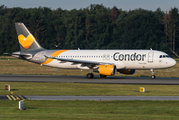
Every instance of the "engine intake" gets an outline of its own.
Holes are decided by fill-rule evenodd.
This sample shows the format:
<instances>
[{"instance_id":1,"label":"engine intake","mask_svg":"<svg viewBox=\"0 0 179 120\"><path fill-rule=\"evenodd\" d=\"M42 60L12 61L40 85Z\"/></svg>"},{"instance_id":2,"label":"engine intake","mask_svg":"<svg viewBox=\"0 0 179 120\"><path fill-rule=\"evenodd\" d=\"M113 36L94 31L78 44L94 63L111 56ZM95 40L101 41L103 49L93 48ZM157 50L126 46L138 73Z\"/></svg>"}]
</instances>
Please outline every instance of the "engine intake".
<instances>
[{"instance_id":1,"label":"engine intake","mask_svg":"<svg viewBox=\"0 0 179 120\"><path fill-rule=\"evenodd\" d=\"M116 66L114 65L100 65L98 70L101 75L111 76L116 74Z\"/></svg>"}]
</instances>

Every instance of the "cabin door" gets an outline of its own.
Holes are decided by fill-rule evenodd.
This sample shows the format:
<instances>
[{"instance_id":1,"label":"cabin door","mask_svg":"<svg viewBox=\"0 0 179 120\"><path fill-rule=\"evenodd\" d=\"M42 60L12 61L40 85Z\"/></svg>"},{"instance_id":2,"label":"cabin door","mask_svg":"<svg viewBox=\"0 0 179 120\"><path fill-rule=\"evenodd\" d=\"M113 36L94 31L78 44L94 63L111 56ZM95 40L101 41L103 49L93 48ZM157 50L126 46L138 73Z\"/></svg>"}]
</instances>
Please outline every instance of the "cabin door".
<instances>
[{"instance_id":1,"label":"cabin door","mask_svg":"<svg viewBox=\"0 0 179 120\"><path fill-rule=\"evenodd\" d=\"M148 55L148 62L150 63L154 62L153 61L154 52L149 52Z\"/></svg>"}]
</instances>

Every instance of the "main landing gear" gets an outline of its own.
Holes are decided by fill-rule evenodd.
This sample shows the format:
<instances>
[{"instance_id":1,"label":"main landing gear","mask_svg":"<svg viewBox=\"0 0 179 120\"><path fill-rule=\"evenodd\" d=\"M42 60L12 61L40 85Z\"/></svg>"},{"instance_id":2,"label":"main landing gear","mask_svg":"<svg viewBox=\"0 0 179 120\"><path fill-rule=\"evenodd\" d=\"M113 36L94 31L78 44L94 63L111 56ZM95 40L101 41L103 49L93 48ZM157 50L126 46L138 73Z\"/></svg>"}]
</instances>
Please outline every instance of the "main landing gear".
<instances>
[{"instance_id":1,"label":"main landing gear","mask_svg":"<svg viewBox=\"0 0 179 120\"><path fill-rule=\"evenodd\" d=\"M151 69L152 74L151 78L154 79L157 77L154 75L154 71L155 70Z\"/></svg>"},{"instance_id":2,"label":"main landing gear","mask_svg":"<svg viewBox=\"0 0 179 120\"><path fill-rule=\"evenodd\" d=\"M89 79L90 79L94 77L93 72L92 74L93 69L90 69L89 73L85 76Z\"/></svg>"},{"instance_id":3,"label":"main landing gear","mask_svg":"<svg viewBox=\"0 0 179 120\"><path fill-rule=\"evenodd\" d=\"M85 76L89 79L90 79L94 77L93 73L89 73Z\"/></svg>"},{"instance_id":4,"label":"main landing gear","mask_svg":"<svg viewBox=\"0 0 179 120\"><path fill-rule=\"evenodd\" d=\"M89 73L85 76L89 79L92 79L94 76L92 72L93 72L93 69L90 69ZM106 78L106 75L104 75L100 74L101 79L102 78Z\"/></svg>"},{"instance_id":5,"label":"main landing gear","mask_svg":"<svg viewBox=\"0 0 179 120\"><path fill-rule=\"evenodd\" d=\"M101 79L102 78L106 78L106 75L102 75L100 74Z\"/></svg>"},{"instance_id":6,"label":"main landing gear","mask_svg":"<svg viewBox=\"0 0 179 120\"><path fill-rule=\"evenodd\" d=\"M90 79L94 77L93 73L89 73L85 76L89 79ZM106 78L106 75L102 75L100 74L101 79L102 78Z\"/></svg>"}]
</instances>

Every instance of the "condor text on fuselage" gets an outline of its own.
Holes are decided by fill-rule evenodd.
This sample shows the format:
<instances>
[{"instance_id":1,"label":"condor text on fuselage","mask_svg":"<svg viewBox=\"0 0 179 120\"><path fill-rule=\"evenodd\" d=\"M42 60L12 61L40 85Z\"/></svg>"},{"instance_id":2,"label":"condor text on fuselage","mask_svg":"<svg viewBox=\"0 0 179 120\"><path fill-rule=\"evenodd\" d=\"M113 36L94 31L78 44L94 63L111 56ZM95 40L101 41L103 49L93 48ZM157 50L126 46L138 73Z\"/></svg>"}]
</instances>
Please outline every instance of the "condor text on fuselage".
<instances>
[{"instance_id":1,"label":"condor text on fuselage","mask_svg":"<svg viewBox=\"0 0 179 120\"><path fill-rule=\"evenodd\" d=\"M116 61L137 61L135 60L140 61L144 61L145 57L146 59L146 54L136 54L138 53L130 54L121 54L118 52L117 52L113 55L113 59Z\"/></svg>"}]
</instances>

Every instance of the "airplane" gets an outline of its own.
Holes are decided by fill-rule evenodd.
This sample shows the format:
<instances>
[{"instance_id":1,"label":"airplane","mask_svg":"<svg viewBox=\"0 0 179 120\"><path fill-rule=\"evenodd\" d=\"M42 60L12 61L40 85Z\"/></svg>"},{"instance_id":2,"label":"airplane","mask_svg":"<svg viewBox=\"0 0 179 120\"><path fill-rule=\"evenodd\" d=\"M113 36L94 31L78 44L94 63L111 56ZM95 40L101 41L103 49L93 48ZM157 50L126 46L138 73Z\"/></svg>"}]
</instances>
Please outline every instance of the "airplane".
<instances>
[{"instance_id":1,"label":"airplane","mask_svg":"<svg viewBox=\"0 0 179 120\"><path fill-rule=\"evenodd\" d=\"M15 52L14 51L11 55L17 58L23 59L24 60L42 65L58 68L76 69L89 70L89 73L85 76L88 78L92 78L94 77L93 72L98 72L101 78L105 78L107 76L112 76L116 74L116 72L119 72L123 74L134 74L136 69L137 70L151 70L152 75L151 78L154 79L157 77L154 74L154 70L159 69L163 69L172 67L176 65L176 61L170 57L165 53L161 51L153 50L98 50L80 50L79 48L76 50L48 50L43 48L37 41L34 36L33 36L22 22L16 22L15 25L17 33L19 43L21 51Z\"/></svg>"}]
</instances>

